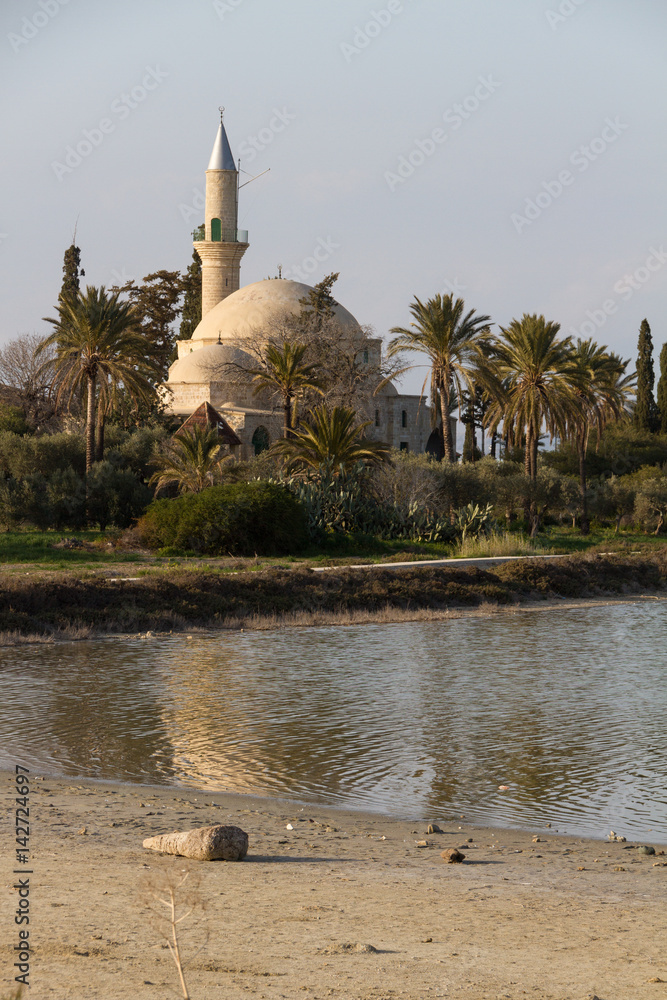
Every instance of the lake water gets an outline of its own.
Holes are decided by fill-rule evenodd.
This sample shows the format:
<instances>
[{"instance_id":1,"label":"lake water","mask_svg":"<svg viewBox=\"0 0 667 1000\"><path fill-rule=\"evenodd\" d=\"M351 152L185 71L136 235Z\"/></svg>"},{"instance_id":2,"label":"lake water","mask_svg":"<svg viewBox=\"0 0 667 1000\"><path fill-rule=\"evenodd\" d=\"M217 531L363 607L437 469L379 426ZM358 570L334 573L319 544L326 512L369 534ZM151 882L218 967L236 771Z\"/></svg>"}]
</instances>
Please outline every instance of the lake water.
<instances>
[{"instance_id":1,"label":"lake water","mask_svg":"<svg viewBox=\"0 0 667 1000\"><path fill-rule=\"evenodd\" d=\"M470 822L531 829L550 823L561 832L604 837L611 829L633 839L667 843L667 603L655 602L601 607L513 612L437 623L409 623L231 633L15 647L0 651L0 763L11 768L17 759L39 773L253 793L435 820L464 814Z\"/></svg>"}]
</instances>

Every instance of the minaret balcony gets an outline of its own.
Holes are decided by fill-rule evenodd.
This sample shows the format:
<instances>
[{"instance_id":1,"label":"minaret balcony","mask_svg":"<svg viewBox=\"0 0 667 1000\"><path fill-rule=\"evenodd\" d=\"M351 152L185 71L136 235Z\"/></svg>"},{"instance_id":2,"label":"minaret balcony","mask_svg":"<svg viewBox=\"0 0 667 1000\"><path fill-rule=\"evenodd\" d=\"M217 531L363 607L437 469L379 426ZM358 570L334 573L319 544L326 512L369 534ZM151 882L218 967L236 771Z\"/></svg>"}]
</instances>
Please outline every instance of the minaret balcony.
<instances>
[{"instance_id":1,"label":"minaret balcony","mask_svg":"<svg viewBox=\"0 0 667 1000\"><path fill-rule=\"evenodd\" d=\"M248 243L248 230L235 229L227 230L219 228L212 228L211 236L210 240L206 241L205 226L201 225L192 232L193 242L205 242Z\"/></svg>"}]
</instances>

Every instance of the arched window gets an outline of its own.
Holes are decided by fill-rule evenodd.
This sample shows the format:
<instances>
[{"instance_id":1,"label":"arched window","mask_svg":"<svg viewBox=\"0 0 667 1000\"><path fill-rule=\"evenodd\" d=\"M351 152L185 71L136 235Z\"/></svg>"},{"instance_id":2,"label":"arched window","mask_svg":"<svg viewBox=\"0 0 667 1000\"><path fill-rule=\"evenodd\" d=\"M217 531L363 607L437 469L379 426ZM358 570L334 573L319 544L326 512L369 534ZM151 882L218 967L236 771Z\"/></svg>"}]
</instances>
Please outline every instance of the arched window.
<instances>
[{"instance_id":1,"label":"arched window","mask_svg":"<svg viewBox=\"0 0 667 1000\"><path fill-rule=\"evenodd\" d=\"M407 426L407 411L403 410L401 416L401 426L404 428L408 427Z\"/></svg>"},{"instance_id":2,"label":"arched window","mask_svg":"<svg viewBox=\"0 0 667 1000\"><path fill-rule=\"evenodd\" d=\"M221 220L218 218L211 218L211 241L215 241L217 242L221 241L222 231Z\"/></svg>"},{"instance_id":3,"label":"arched window","mask_svg":"<svg viewBox=\"0 0 667 1000\"><path fill-rule=\"evenodd\" d=\"M256 429L252 437L252 445L254 449L254 454L258 455L269 448L270 442L269 434L267 430L264 426L260 425Z\"/></svg>"}]
</instances>

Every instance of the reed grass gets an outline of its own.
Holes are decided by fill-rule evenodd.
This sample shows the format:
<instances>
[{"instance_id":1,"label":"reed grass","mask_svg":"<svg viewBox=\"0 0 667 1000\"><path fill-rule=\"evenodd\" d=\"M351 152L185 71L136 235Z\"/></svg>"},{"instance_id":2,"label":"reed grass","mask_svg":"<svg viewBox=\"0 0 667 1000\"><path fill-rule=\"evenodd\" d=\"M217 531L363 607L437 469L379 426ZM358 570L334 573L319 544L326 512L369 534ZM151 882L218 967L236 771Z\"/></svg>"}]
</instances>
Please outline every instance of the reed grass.
<instances>
[{"instance_id":1,"label":"reed grass","mask_svg":"<svg viewBox=\"0 0 667 1000\"><path fill-rule=\"evenodd\" d=\"M466 538L456 547L456 556L468 558L476 558L500 556L540 555L554 554L555 549L542 539L534 540L524 535L516 533L492 531L489 535L473 538Z\"/></svg>"}]
</instances>

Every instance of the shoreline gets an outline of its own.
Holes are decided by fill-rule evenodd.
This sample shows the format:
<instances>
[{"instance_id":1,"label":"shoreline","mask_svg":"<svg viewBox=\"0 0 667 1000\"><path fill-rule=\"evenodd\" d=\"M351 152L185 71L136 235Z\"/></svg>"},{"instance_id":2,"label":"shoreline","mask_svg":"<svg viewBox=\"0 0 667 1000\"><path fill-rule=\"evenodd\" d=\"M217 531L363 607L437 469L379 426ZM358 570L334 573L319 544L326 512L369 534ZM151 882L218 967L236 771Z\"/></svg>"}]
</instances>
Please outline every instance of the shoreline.
<instances>
[{"instance_id":1,"label":"shoreline","mask_svg":"<svg viewBox=\"0 0 667 1000\"><path fill-rule=\"evenodd\" d=\"M654 983L667 981L667 962L660 944L667 933L667 855L641 856L632 845L563 835L546 828L538 833L474 826L461 816L411 820L251 795L31 775L31 865L35 908L31 981L39 997L79 1000L84 981L87 998L160 1000L177 985L176 972L143 905L140 883L190 871L196 884L195 902L207 905L193 925L201 944L207 928L209 942L186 971L192 1000L338 996L351 1000L378 1000L396 994L415 1000L430 992L473 1000L528 994L540 1000L579 1000L589 993L646 1000L662 994ZM249 856L243 863L197 862L144 850L144 837L221 822L240 826L250 834ZM467 855L463 864L445 864L439 853L454 846ZM436 822L444 832L428 835L426 824ZM0 947L6 968L12 942Z\"/></svg>"},{"instance_id":2,"label":"shoreline","mask_svg":"<svg viewBox=\"0 0 667 1000\"><path fill-rule=\"evenodd\" d=\"M149 629L145 631L120 631L116 629L98 630L83 625L69 626L56 631L35 633L5 630L0 632L0 649L23 644L45 644L76 641L99 641L107 639L166 638L173 636L193 634L212 634L239 631L265 631L281 629L322 627L330 626L349 627L360 625L443 622L472 617L479 618L492 617L498 614L514 614L525 611L574 610L578 609L652 602L667 602L667 594L662 590L647 590L641 593L567 598L558 596L517 598L512 604L483 601L474 606L453 604L445 608L416 607L411 609L388 606L378 610L359 609L304 611L289 612L282 614L254 614L203 624L185 624L167 631Z\"/></svg>"},{"instance_id":3,"label":"shoreline","mask_svg":"<svg viewBox=\"0 0 667 1000\"><path fill-rule=\"evenodd\" d=\"M5 645L28 639L38 642L56 638L87 638L116 634L169 634L204 630L273 628L373 622L443 620L466 611L485 614L498 609L586 600L601 601L645 599L667 594L667 547L645 554L598 553L554 559L523 558L489 566L447 566L391 569L385 568L364 569L332 568L322 573L298 566L228 573L207 569L170 568L148 571L143 576L123 578L58 572L22 575L0 574L0 641Z\"/></svg>"}]
</instances>

